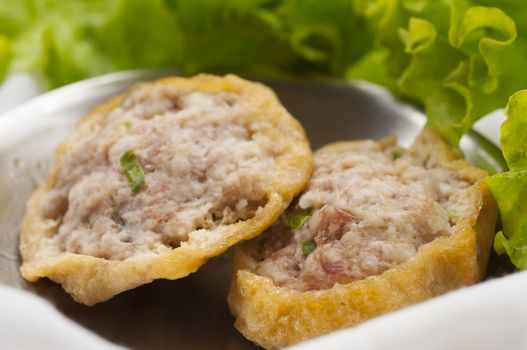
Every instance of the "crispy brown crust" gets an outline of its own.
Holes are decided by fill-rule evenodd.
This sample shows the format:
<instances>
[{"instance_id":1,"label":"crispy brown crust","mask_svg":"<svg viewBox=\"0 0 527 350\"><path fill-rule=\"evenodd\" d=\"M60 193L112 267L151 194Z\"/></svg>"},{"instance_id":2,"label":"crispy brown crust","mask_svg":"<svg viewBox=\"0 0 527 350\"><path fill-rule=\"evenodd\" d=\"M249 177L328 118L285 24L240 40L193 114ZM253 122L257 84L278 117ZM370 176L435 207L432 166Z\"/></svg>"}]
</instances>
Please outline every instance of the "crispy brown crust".
<instances>
[{"instance_id":1,"label":"crispy brown crust","mask_svg":"<svg viewBox=\"0 0 527 350\"><path fill-rule=\"evenodd\" d=\"M159 278L174 279L182 278L195 271L211 257L218 255L239 241L249 239L259 234L278 218L296 194L301 191L312 172L312 154L302 126L285 110L271 90L260 84L249 82L232 75L222 77L199 75L192 78L171 77L160 80L156 84L169 85L182 93L193 91L215 92L228 91L240 94L240 104L248 113L249 121L266 120L274 127L259 131L283 146L283 150L275 159L278 169L267 194L268 201L251 219L219 228L213 236L196 235L168 253L135 256L122 261L107 260L91 256L61 252L46 238L56 235L60 222L43 218L41 207L45 194L54 187L64 158L73 147L99 131L108 112L119 105L124 96L118 96L97 107L82 120L71 138L57 147L55 154L55 167L51 170L46 183L33 194L28 203L20 234L20 249L23 260L21 272L25 279L33 282L44 276L58 283L78 302L89 305L104 301L119 293L153 281Z\"/></svg>"},{"instance_id":2,"label":"crispy brown crust","mask_svg":"<svg viewBox=\"0 0 527 350\"><path fill-rule=\"evenodd\" d=\"M237 247L234 254L234 276L228 299L231 310L236 319L235 327L249 339L268 349L280 348L342 328L352 326L371 318L430 298L454 289L473 284L481 280L485 273L497 216L496 204L484 181L486 173L473 167L461 158L459 152L449 147L435 131L424 130L409 151L425 156L433 154L442 165L458 172L461 176L476 180L467 199L472 202L472 212L459 220L450 236L443 236L420 248L416 256L408 261L388 270L380 275L342 285L337 284L331 289L306 292L275 286L271 279L251 273L256 263L247 243ZM350 142L342 142L327 146L317 152L332 152L348 147Z\"/></svg>"}]
</instances>

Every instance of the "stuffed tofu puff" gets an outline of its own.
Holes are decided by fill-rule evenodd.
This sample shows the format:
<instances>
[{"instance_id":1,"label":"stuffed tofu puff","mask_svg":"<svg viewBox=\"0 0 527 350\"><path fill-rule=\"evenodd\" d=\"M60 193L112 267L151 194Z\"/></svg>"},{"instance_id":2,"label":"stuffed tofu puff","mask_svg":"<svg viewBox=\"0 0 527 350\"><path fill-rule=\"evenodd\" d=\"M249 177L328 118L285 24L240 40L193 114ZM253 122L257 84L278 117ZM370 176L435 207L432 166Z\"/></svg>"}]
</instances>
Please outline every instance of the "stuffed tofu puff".
<instances>
[{"instance_id":1,"label":"stuffed tofu puff","mask_svg":"<svg viewBox=\"0 0 527 350\"><path fill-rule=\"evenodd\" d=\"M281 348L337 329L354 325L373 317L481 280L486 270L497 214L496 205L484 182L485 172L471 166L434 131L425 130L408 150L398 147L392 138L380 142L366 141L336 143L325 147L315 153L315 171L307 187L285 216L259 237L236 248L234 254L235 273L228 300L238 330L249 339L268 349Z\"/></svg>"},{"instance_id":2,"label":"stuffed tofu puff","mask_svg":"<svg viewBox=\"0 0 527 350\"><path fill-rule=\"evenodd\" d=\"M55 164L45 184L30 197L20 234L20 249L23 261L21 271L24 278L30 281L45 277L57 282L78 302L89 305L104 301L119 293L160 278L169 279L182 278L195 271L210 258L220 254L236 243L258 235L276 220L305 185L312 171L312 155L303 128L284 108L269 88L230 75L225 77L200 75L192 78L168 78L136 86L124 95L116 97L98 107L82 120L71 138L56 148Z\"/></svg>"}]
</instances>

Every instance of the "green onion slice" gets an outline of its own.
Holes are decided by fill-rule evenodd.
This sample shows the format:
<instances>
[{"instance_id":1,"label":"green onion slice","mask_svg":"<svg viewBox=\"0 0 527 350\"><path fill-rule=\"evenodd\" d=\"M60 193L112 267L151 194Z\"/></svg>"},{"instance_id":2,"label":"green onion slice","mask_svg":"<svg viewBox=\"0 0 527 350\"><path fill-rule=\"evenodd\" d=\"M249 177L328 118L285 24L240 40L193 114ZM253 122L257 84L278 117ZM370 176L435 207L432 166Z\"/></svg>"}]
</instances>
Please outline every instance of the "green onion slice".
<instances>
[{"instance_id":1,"label":"green onion slice","mask_svg":"<svg viewBox=\"0 0 527 350\"><path fill-rule=\"evenodd\" d=\"M285 228L291 230L301 228L308 218L313 214L313 208L301 209L299 208L294 210L283 219L283 224Z\"/></svg>"},{"instance_id":2,"label":"green onion slice","mask_svg":"<svg viewBox=\"0 0 527 350\"><path fill-rule=\"evenodd\" d=\"M316 248L317 247L316 242L312 239L310 240L305 240L301 242L301 247L304 257L306 257L312 253Z\"/></svg>"},{"instance_id":3,"label":"green onion slice","mask_svg":"<svg viewBox=\"0 0 527 350\"><path fill-rule=\"evenodd\" d=\"M391 152L391 156L393 160L395 160L399 159L402 155L399 151L395 151L395 150Z\"/></svg>"},{"instance_id":4,"label":"green onion slice","mask_svg":"<svg viewBox=\"0 0 527 350\"><path fill-rule=\"evenodd\" d=\"M133 150L129 150L121 156L120 161L121 170L128 180L131 191L133 195L136 195L145 184L144 172L142 167Z\"/></svg>"}]
</instances>

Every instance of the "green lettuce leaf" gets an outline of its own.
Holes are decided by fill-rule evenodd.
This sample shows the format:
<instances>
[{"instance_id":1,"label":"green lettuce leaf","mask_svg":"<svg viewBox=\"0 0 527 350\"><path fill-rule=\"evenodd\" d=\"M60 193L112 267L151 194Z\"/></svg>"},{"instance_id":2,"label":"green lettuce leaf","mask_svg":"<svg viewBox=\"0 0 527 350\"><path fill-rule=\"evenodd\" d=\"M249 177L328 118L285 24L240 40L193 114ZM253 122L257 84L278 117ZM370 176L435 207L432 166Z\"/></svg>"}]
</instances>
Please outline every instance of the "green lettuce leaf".
<instances>
[{"instance_id":1,"label":"green lettuce leaf","mask_svg":"<svg viewBox=\"0 0 527 350\"><path fill-rule=\"evenodd\" d=\"M173 67L187 74L202 72L224 73L229 72L263 77L306 76L342 76L349 65L371 49L373 36L367 20L360 16L350 0L283 0L154 0L150 1L132 0L107 1L103 0L28 0L22 1L0 0L0 34L11 43L12 61L2 56L5 65L11 62L10 69L18 71L28 71L43 76L52 88L88 77L116 70L140 68Z\"/></svg>"},{"instance_id":2,"label":"green lettuce leaf","mask_svg":"<svg viewBox=\"0 0 527 350\"><path fill-rule=\"evenodd\" d=\"M387 52L381 62L375 60L358 62L360 69L353 67L348 70L348 77L383 82L396 94L423 106L428 116L428 125L437 129L453 144L457 144L462 135L480 118L495 109L504 107L509 96L520 89L527 87L527 71L521 68L525 63L527 55L527 6L518 2L503 0L492 1L474 0L378 0L368 2L370 6L362 6L362 14L370 19L376 34L376 50ZM380 65L387 76L379 77L379 71L374 69Z\"/></svg>"},{"instance_id":3,"label":"green lettuce leaf","mask_svg":"<svg viewBox=\"0 0 527 350\"><path fill-rule=\"evenodd\" d=\"M182 33L175 15L166 5L163 0L122 0L114 2L116 6L106 15L100 25L92 27L91 39L99 53L103 53L113 66L123 69L130 69L138 67L147 68L165 66L179 66L182 61Z\"/></svg>"},{"instance_id":4,"label":"green lettuce leaf","mask_svg":"<svg viewBox=\"0 0 527 350\"><path fill-rule=\"evenodd\" d=\"M507 108L507 119L502 125L501 130L500 141L503 154L511 171L520 170L527 170L527 90L523 90L514 94L509 100Z\"/></svg>"},{"instance_id":5,"label":"green lettuce leaf","mask_svg":"<svg viewBox=\"0 0 527 350\"><path fill-rule=\"evenodd\" d=\"M4 36L0 35L0 81L4 79L6 75L12 58L12 54L11 47L9 40Z\"/></svg>"},{"instance_id":6,"label":"green lettuce leaf","mask_svg":"<svg viewBox=\"0 0 527 350\"><path fill-rule=\"evenodd\" d=\"M494 248L499 254L507 253L515 266L522 269L527 268L527 201L524 200L527 198L527 171L510 171L512 172L501 173L488 178L487 182L498 204L501 216L503 227L503 231L497 234L494 241Z\"/></svg>"},{"instance_id":7,"label":"green lettuce leaf","mask_svg":"<svg viewBox=\"0 0 527 350\"><path fill-rule=\"evenodd\" d=\"M57 0L35 1L8 1L0 0L0 22L1 24L3 11L12 15L9 30L4 30L0 24L0 32L9 38L12 43L13 59L11 69L18 71L26 71L42 75L48 82L50 87L60 86L80 79L114 70L119 68L110 64L105 64L105 54L96 48L92 36L92 30L101 24L111 11L115 3L101 0L87 1L70 1L66 2Z\"/></svg>"},{"instance_id":8,"label":"green lettuce leaf","mask_svg":"<svg viewBox=\"0 0 527 350\"><path fill-rule=\"evenodd\" d=\"M526 153L527 147L527 90L523 90L516 93L510 98L507 109L507 119L501 127L501 142L503 154L509 166L510 171L494 175L487 178L487 182L497 202L500 212L504 232L500 232L495 236L494 247L499 254L507 253L515 267L527 269L527 157Z\"/></svg>"}]
</instances>

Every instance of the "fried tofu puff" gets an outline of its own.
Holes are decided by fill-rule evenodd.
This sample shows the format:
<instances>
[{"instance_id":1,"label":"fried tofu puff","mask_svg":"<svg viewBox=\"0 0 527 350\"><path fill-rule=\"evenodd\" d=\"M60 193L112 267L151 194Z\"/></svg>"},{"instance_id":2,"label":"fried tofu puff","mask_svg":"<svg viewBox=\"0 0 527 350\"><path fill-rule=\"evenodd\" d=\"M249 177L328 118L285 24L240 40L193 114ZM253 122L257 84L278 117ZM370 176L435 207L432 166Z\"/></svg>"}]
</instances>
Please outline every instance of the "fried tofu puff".
<instances>
[{"instance_id":1,"label":"fried tofu puff","mask_svg":"<svg viewBox=\"0 0 527 350\"><path fill-rule=\"evenodd\" d=\"M235 272L228 300L235 319L235 326L244 336L267 349L280 348L342 328L352 326L374 317L480 281L485 273L497 216L496 204L484 182L487 173L470 165L433 130L425 130L408 150L398 147L392 138L380 142L366 141L334 143L315 152L315 171L306 189L283 217L262 235L237 247L234 253Z\"/></svg>"},{"instance_id":2,"label":"fried tofu puff","mask_svg":"<svg viewBox=\"0 0 527 350\"><path fill-rule=\"evenodd\" d=\"M223 77L200 75L192 78L173 77L138 85L123 95L115 97L96 108L82 120L71 137L56 149L54 166L46 182L30 198L20 234L21 273L29 282L45 277L59 283L77 302L90 305L107 300L117 294L157 279L179 279L195 271L210 258L220 254L239 241L255 237L275 221L304 187L312 172L312 154L302 126L288 113L268 87L230 75Z\"/></svg>"}]
</instances>

